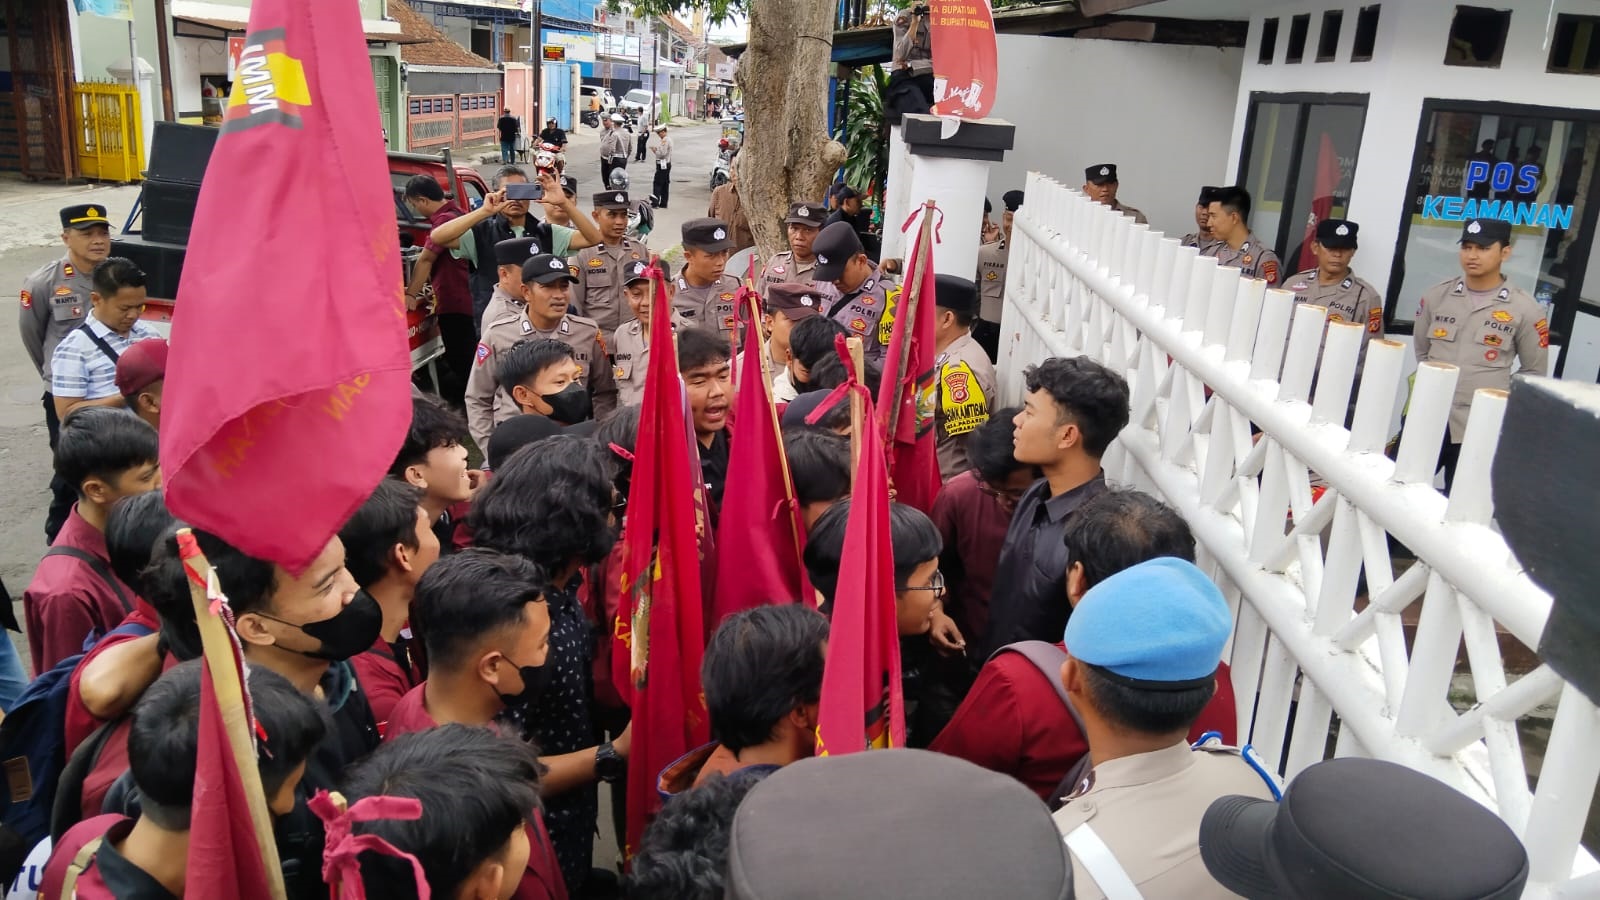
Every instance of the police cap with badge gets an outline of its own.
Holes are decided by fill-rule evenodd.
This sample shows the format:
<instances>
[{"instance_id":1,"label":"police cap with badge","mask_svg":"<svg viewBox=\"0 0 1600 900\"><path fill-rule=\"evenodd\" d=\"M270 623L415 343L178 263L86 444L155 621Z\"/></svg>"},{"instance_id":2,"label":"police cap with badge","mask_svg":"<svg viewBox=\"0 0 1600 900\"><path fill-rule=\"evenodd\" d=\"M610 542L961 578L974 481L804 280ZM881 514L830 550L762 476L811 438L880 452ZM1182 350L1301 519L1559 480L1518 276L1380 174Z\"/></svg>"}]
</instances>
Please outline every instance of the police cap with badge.
<instances>
[{"instance_id":1,"label":"police cap with badge","mask_svg":"<svg viewBox=\"0 0 1600 900\"><path fill-rule=\"evenodd\" d=\"M611 190L597 193L593 195L594 208L598 210L626 210L630 208L629 194L625 191Z\"/></svg>"},{"instance_id":2,"label":"police cap with badge","mask_svg":"<svg viewBox=\"0 0 1600 900\"><path fill-rule=\"evenodd\" d=\"M729 235L730 230L727 223L719 219L707 217L688 220L681 228L682 244L686 249L691 248L713 253L731 250L734 245Z\"/></svg>"},{"instance_id":3,"label":"police cap with badge","mask_svg":"<svg viewBox=\"0 0 1600 900\"><path fill-rule=\"evenodd\" d=\"M820 204L802 202L791 203L783 221L785 225L795 224L809 226L813 228L821 228L827 216L826 208Z\"/></svg>"},{"instance_id":4,"label":"police cap with badge","mask_svg":"<svg viewBox=\"0 0 1600 900\"><path fill-rule=\"evenodd\" d=\"M531 257L522 267L522 279L525 284L531 283L550 284L563 280L574 283L578 280L571 272L565 260L551 254L542 254Z\"/></svg>"},{"instance_id":5,"label":"police cap with badge","mask_svg":"<svg viewBox=\"0 0 1600 900\"><path fill-rule=\"evenodd\" d=\"M85 204L65 207L60 210L61 225L64 229L83 230L102 225L108 227L112 224L107 217L105 207L97 204Z\"/></svg>"},{"instance_id":6,"label":"police cap with badge","mask_svg":"<svg viewBox=\"0 0 1600 900\"><path fill-rule=\"evenodd\" d=\"M1219 186L1202 186L1195 204L1199 206L1208 206L1212 203L1221 199L1225 189Z\"/></svg>"},{"instance_id":7,"label":"police cap with badge","mask_svg":"<svg viewBox=\"0 0 1600 900\"><path fill-rule=\"evenodd\" d=\"M837 221L823 228L813 242L813 250L817 263L813 274L814 280L827 282L836 281L842 277L847 263L856 255L865 252L860 238L853 226L847 221Z\"/></svg>"},{"instance_id":8,"label":"police cap with badge","mask_svg":"<svg viewBox=\"0 0 1600 900\"><path fill-rule=\"evenodd\" d=\"M578 181L575 177L568 175L562 175L560 180L563 191L568 197L576 197L578 189Z\"/></svg>"},{"instance_id":9,"label":"police cap with badge","mask_svg":"<svg viewBox=\"0 0 1600 900\"><path fill-rule=\"evenodd\" d=\"M1500 219L1482 218L1474 218L1466 221L1458 243L1487 247L1497 243L1510 246L1512 232L1510 223Z\"/></svg>"},{"instance_id":10,"label":"police cap with badge","mask_svg":"<svg viewBox=\"0 0 1600 900\"><path fill-rule=\"evenodd\" d=\"M628 286L640 281L650 281L650 276L649 272L650 268L649 263L643 260L632 260L623 266L624 286Z\"/></svg>"},{"instance_id":11,"label":"police cap with badge","mask_svg":"<svg viewBox=\"0 0 1600 900\"><path fill-rule=\"evenodd\" d=\"M1117 165L1110 163L1103 163L1085 167L1085 178L1088 183L1099 185L1118 182Z\"/></svg>"},{"instance_id":12,"label":"police cap with badge","mask_svg":"<svg viewBox=\"0 0 1600 900\"><path fill-rule=\"evenodd\" d=\"M1357 237L1359 229L1359 224L1343 219L1327 218L1318 223L1315 234L1316 242L1328 249L1356 249L1358 245Z\"/></svg>"},{"instance_id":13,"label":"police cap with badge","mask_svg":"<svg viewBox=\"0 0 1600 900\"><path fill-rule=\"evenodd\" d=\"M1005 192L1002 196L1002 201L1007 211L1015 213L1023 204L1025 196L1024 191L1015 189Z\"/></svg>"},{"instance_id":14,"label":"police cap with badge","mask_svg":"<svg viewBox=\"0 0 1600 900\"><path fill-rule=\"evenodd\" d=\"M531 258L539 254L541 249L536 238L527 237L509 239L498 242L494 245L494 254L496 265L521 267Z\"/></svg>"},{"instance_id":15,"label":"police cap with badge","mask_svg":"<svg viewBox=\"0 0 1600 900\"><path fill-rule=\"evenodd\" d=\"M791 322L819 314L824 301L812 283L783 282L768 285L764 302L768 313L782 312Z\"/></svg>"}]
</instances>

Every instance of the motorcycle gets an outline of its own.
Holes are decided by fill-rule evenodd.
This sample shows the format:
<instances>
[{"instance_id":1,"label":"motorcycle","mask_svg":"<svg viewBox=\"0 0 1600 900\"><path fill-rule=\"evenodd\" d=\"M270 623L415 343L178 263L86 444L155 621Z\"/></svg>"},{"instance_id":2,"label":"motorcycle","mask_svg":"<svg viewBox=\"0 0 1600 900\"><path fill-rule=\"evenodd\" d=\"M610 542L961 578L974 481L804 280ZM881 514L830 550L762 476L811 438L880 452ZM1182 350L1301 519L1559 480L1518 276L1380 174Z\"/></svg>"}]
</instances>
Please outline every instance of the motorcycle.
<instances>
[{"instance_id":1,"label":"motorcycle","mask_svg":"<svg viewBox=\"0 0 1600 900\"><path fill-rule=\"evenodd\" d=\"M725 137L719 141L719 156L710 173L710 188L712 191L731 180L732 160L737 153L739 148L737 142L731 141Z\"/></svg>"},{"instance_id":2,"label":"motorcycle","mask_svg":"<svg viewBox=\"0 0 1600 900\"><path fill-rule=\"evenodd\" d=\"M585 126L598 129L600 126L600 113L596 110L585 110L580 115L580 123Z\"/></svg>"}]
</instances>

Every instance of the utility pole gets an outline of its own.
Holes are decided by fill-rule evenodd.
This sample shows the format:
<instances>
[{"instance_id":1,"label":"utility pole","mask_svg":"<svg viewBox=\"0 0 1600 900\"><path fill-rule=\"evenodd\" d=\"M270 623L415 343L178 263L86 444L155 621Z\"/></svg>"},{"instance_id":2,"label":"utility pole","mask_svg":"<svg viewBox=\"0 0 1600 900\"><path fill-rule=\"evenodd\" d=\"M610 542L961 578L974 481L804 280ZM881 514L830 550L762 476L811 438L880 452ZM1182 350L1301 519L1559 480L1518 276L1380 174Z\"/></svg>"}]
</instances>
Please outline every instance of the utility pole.
<instances>
[{"instance_id":1,"label":"utility pole","mask_svg":"<svg viewBox=\"0 0 1600 900\"><path fill-rule=\"evenodd\" d=\"M530 64L532 68L532 116L527 128L530 137L538 135L544 120L542 107L543 95L543 61L541 19L541 0L531 0L530 21L531 30L530 43Z\"/></svg>"}]
</instances>

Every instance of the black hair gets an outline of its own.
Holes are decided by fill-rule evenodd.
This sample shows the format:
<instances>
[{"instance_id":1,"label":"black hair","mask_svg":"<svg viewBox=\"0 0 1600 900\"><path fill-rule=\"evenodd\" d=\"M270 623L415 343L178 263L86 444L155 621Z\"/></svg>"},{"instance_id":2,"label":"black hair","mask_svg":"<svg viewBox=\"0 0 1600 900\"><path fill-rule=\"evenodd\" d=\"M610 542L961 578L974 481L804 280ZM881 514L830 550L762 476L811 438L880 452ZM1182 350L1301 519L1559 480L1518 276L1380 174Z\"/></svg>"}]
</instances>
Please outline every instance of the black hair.
<instances>
[{"instance_id":1,"label":"black hair","mask_svg":"<svg viewBox=\"0 0 1600 900\"><path fill-rule=\"evenodd\" d=\"M828 637L828 621L817 611L799 603L783 602L744 610L724 618L706 646L701 672L702 687L709 714L712 737L736 756L744 750L771 740L779 723L799 705L819 702L823 674L824 644ZM805 599L784 597L774 600L785 601Z\"/></svg>"},{"instance_id":2,"label":"black hair","mask_svg":"<svg viewBox=\"0 0 1600 900\"><path fill-rule=\"evenodd\" d=\"M502 464L524 447L562 433L564 427L546 416L535 414L519 414L495 426L485 448L486 462L491 468Z\"/></svg>"},{"instance_id":3,"label":"black hair","mask_svg":"<svg viewBox=\"0 0 1600 900\"><path fill-rule=\"evenodd\" d=\"M1243 221L1248 222L1252 205L1251 197L1247 190L1239 186L1220 187L1211 197L1211 202L1217 203L1225 210L1237 213Z\"/></svg>"},{"instance_id":4,"label":"black hair","mask_svg":"<svg viewBox=\"0 0 1600 900\"><path fill-rule=\"evenodd\" d=\"M1103 667L1083 663L1079 668L1083 672L1084 687L1098 713L1125 729L1144 734L1166 734L1189 729L1211 700L1216 690L1215 678L1200 686L1176 690L1150 690L1133 687L1117 680Z\"/></svg>"},{"instance_id":5,"label":"black hair","mask_svg":"<svg viewBox=\"0 0 1600 900\"><path fill-rule=\"evenodd\" d=\"M524 620L526 603L542 602L549 585L545 570L520 556L475 548L449 555L430 567L419 580L411 607L411 620L415 631L422 637L431 666L448 668L464 663L487 636L494 632L519 626Z\"/></svg>"},{"instance_id":6,"label":"black hair","mask_svg":"<svg viewBox=\"0 0 1600 900\"><path fill-rule=\"evenodd\" d=\"M429 397L413 397L413 414L410 426L396 458L388 474L402 478L408 466L425 464L428 455L432 450L462 445L469 439L465 420L439 400Z\"/></svg>"},{"instance_id":7,"label":"black hair","mask_svg":"<svg viewBox=\"0 0 1600 900\"><path fill-rule=\"evenodd\" d=\"M1019 406L994 410L987 421L968 436L965 443L968 459L982 481L995 485L1006 480L1013 472L1031 467L1015 459L1013 439L1014 431L1013 421L1021 411Z\"/></svg>"},{"instance_id":8,"label":"black hair","mask_svg":"<svg viewBox=\"0 0 1600 900\"><path fill-rule=\"evenodd\" d=\"M572 347L555 339L531 338L519 341L498 358L496 373L497 379L506 396L511 397L513 388L520 385L526 387L544 371L564 360L576 360L576 354Z\"/></svg>"},{"instance_id":9,"label":"black hair","mask_svg":"<svg viewBox=\"0 0 1600 900\"><path fill-rule=\"evenodd\" d=\"M849 496L851 488L850 453L849 439L820 426L798 426L785 429L783 433L784 446L797 500L802 505L820 502L831 502ZM837 404L848 411L848 401Z\"/></svg>"},{"instance_id":10,"label":"black hair","mask_svg":"<svg viewBox=\"0 0 1600 900\"><path fill-rule=\"evenodd\" d=\"M625 895L633 900L723 900L731 828L738 807L749 792L772 772L766 767L751 767L723 775L712 775L703 783L668 800L643 833L628 874L624 877Z\"/></svg>"},{"instance_id":11,"label":"black hair","mask_svg":"<svg viewBox=\"0 0 1600 900\"><path fill-rule=\"evenodd\" d=\"M200 654L199 635L192 604L189 582L179 552L175 528L171 528L155 543L150 560L140 579L145 598L157 612L161 620L161 631L170 650L180 659L194 659ZM211 533L195 529L193 533L199 547L217 573L219 582L234 611L239 614L265 609L277 586L277 569L271 562L251 557Z\"/></svg>"},{"instance_id":12,"label":"black hair","mask_svg":"<svg viewBox=\"0 0 1600 900\"><path fill-rule=\"evenodd\" d=\"M1075 424L1082 434L1083 448L1088 455L1098 459L1129 421L1129 386L1122 376L1085 356L1052 358L1024 370L1025 387L1029 394L1042 389L1049 394L1058 406L1057 425Z\"/></svg>"},{"instance_id":13,"label":"black hair","mask_svg":"<svg viewBox=\"0 0 1600 900\"><path fill-rule=\"evenodd\" d=\"M144 693L133 708L127 742L130 772L141 796L141 815L167 831L185 831L189 826L199 740L202 663L196 660L181 664L161 675ZM320 705L282 676L261 666L249 669L248 688L260 733L258 764L265 793L275 794L322 740L329 726Z\"/></svg>"},{"instance_id":14,"label":"black hair","mask_svg":"<svg viewBox=\"0 0 1600 900\"><path fill-rule=\"evenodd\" d=\"M113 505L106 522L105 538L110 566L115 576L143 597L147 594L142 585L142 573L150 562L156 542L168 531L177 525L178 521L165 506L163 490L158 489L141 494L122 498Z\"/></svg>"},{"instance_id":15,"label":"black hair","mask_svg":"<svg viewBox=\"0 0 1600 900\"><path fill-rule=\"evenodd\" d=\"M554 574L574 562L591 564L606 558L618 537L610 521L614 489L609 464L599 446L591 440L574 435L557 435L522 448L496 470L495 476L474 500L468 520L477 546L524 556Z\"/></svg>"},{"instance_id":16,"label":"black hair","mask_svg":"<svg viewBox=\"0 0 1600 900\"><path fill-rule=\"evenodd\" d=\"M443 190L433 176L425 174L418 174L411 177L407 182L404 189L404 198L409 199L424 199L441 202L446 198Z\"/></svg>"},{"instance_id":17,"label":"black hair","mask_svg":"<svg viewBox=\"0 0 1600 900\"><path fill-rule=\"evenodd\" d=\"M677 335L678 366L681 373L706 366L717 365L731 360L729 342L708 328L693 327L678 330Z\"/></svg>"},{"instance_id":18,"label":"black hair","mask_svg":"<svg viewBox=\"0 0 1600 900\"><path fill-rule=\"evenodd\" d=\"M1083 564L1086 589L1132 566L1161 557L1173 557L1190 562L1195 561L1195 539L1186 521L1172 507L1145 493L1130 488L1106 492L1085 502L1067 521L1063 538L1069 561Z\"/></svg>"},{"instance_id":19,"label":"black hair","mask_svg":"<svg viewBox=\"0 0 1600 900\"><path fill-rule=\"evenodd\" d=\"M896 590L903 590L917 567L940 556L943 548L943 539L937 527L927 515L910 506L891 501L889 505L891 547L893 558ZM835 503L818 518L808 535L803 561L813 584L831 604L835 593L844 547L851 499L842 499Z\"/></svg>"},{"instance_id":20,"label":"black hair","mask_svg":"<svg viewBox=\"0 0 1600 900\"><path fill-rule=\"evenodd\" d=\"M818 315L805 317L794 325L790 333L790 349L796 361L809 370L825 357L836 356L835 336L848 336L848 332L842 325L830 318Z\"/></svg>"},{"instance_id":21,"label":"black hair","mask_svg":"<svg viewBox=\"0 0 1600 900\"><path fill-rule=\"evenodd\" d=\"M418 860L433 898L453 898L464 881L485 862L498 856L519 827L523 827L540 807L540 764L532 745L485 727L454 723L389 739L346 773L342 792L352 804L367 797L382 796L418 799L423 814L415 820L384 818L354 824L353 833L375 835ZM413 868L407 860L365 850L359 855L362 881L368 896L396 900L409 900L418 896ZM507 871L506 879L519 880L524 873Z\"/></svg>"},{"instance_id":22,"label":"black hair","mask_svg":"<svg viewBox=\"0 0 1600 900\"><path fill-rule=\"evenodd\" d=\"M94 292L103 299L111 298L124 288L134 288L145 287L147 283L146 273L130 259L112 256L105 259L95 265L91 277Z\"/></svg>"},{"instance_id":23,"label":"black hair","mask_svg":"<svg viewBox=\"0 0 1600 900\"><path fill-rule=\"evenodd\" d=\"M366 589L377 583L389 572L393 548L398 544L414 551L420 547L416 530L418 511L425 493L419 488L391 477L382 479L366 500L338 532L346 551L346 567L361 588Z\"/></svg>"},{"instance_id":24,"label":"black hair","mask_svg":"<svg viewBox=\"0 0 1600 900\"><path fill-rule=\"evenodd\" d=\"M844 362L837 354L833 353L825 356L813 366L807 366L809 373L809 384L818 390L831 390L847 382L848 374ZM858 374L861 383L876 397L880 388L883 371L879 364L869 359L864 359L862 369Z\"/></svg>"},{"instance_id":25,"label":"black hair","mask_svg":"<svg viewBox=\"0 0 1600 900\"><path fill-rule=\"evenodd\" d=\"M156 430L144 420L121 409L91 406L77 408L61 422L54 458L54 471L83 498L83 481L94 477L112 486L128 471L159 461L159 444Z\"/></svg>"},{"instance_id":26,"label":"black hair","mask_svg":"<svg viewBox=\"0 0 1600 900\"><path fill-rule=\"evenodd\" d=\"M612 473L612 480L618 494L619 502L626 503L631 487L633 461L612 449L613 445L631 455L636 451L642 408L636 404L621 408L598 426L594 434L594 440L602 450Z\"/></svg>"}]
</instances>

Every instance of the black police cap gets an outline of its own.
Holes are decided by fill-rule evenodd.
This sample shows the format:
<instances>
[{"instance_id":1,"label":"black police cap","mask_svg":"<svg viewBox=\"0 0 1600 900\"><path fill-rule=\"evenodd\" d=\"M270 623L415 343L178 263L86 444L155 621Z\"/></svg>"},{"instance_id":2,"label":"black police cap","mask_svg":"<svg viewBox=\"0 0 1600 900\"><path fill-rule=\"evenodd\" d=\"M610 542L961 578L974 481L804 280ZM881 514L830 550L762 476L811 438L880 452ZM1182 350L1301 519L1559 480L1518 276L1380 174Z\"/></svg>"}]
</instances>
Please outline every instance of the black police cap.
<instances>
[{"instance_id":1,"label":"black police cap","mask_svg":"<svg viewBox=\"0 0 1600 900\"><path fill-rule=\"evenodd\" d=\"M1359 229L1359 224L1343 219L1328 218L1319 222L1316 231L1316 241L1328 249L1354 249L1358 246L1357 237Z\"/></svg>"},{"instance_id":2,"label":"black police cap","mask_svg":"<svg viewBox=\"0 0 1600 900\"><path fill-rule=\"evenodd\" d=\"M85 204L65 207L59 211L62 227L66 229L84 230L99 225L110 226L110 221L106 216L107 211L105 206L97 204Z\"/></svg>"},{"instance_id":3,"label":"black police cap","mask_svg":"<svg viewBox=\"0 0 1600 900\"><path fill-rule=\"evenodd\" d=\"M1103 163L1085 167L1085 178L1088 183L1099 184L1114 183L1118 181L1117 168L1114 163Z\"/></svg>"},{"instance_id":4,"label":"black police cap","mask_svg":"<svg viewBox=\"0 0 1600 900\"><path fill-rule=\"evenodd\" d=\"M835 281L843 275L845 264L857 254L865 252L859 237L851 223L839 221L824 227L813 242L813 251L818 262L813 276L816 281Z\"/></svg>"},{"instance_id":5,"label":"black police cap","mask_svg":"<svg viewBox=\"0 0 1600 900\"><path fill-rule=\"evenodd\" d=\"M536 238L524 237L507 239L494 244L494 254L496 265L512 265L520 267L534 256L539 254L542 250Z\"/></svg>"}]
</instances>

